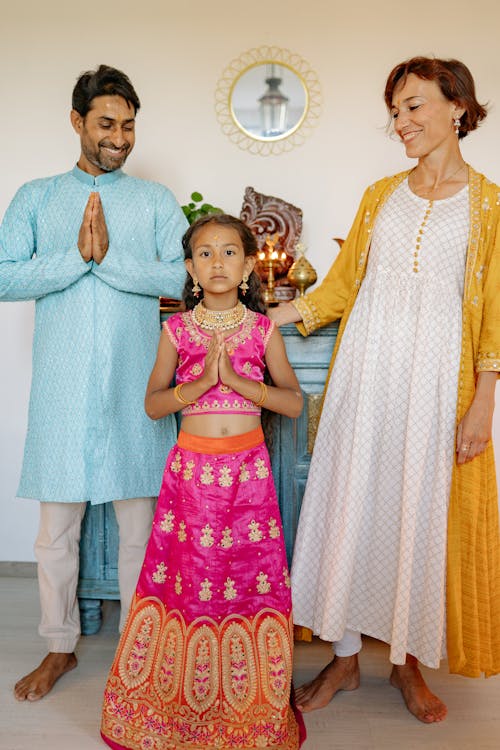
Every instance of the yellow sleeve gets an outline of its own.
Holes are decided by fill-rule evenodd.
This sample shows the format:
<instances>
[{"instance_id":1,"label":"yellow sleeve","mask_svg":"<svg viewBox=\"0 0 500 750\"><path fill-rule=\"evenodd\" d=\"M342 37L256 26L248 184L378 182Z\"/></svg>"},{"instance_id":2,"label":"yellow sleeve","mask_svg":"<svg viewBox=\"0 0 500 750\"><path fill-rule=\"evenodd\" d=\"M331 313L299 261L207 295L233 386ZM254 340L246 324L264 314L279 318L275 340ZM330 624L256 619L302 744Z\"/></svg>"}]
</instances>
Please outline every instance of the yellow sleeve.
<instances>
[{"instance_id":1,"label":"yellow sleeve","mask_svg":"<svg viewBox=\"0 0 500 750\"><path fill-rule=\"evenodd\" d=\"M476 371L496 371L500 373L500 210L497 215L497 222L491 251L486 266L483 271L483 304L481 328L478 353L476 364Z\"/></svg>"},{"instance_id":2,"label":"yellow sleeve","mask_svg":"<svg viewBox=\"0 0 500 750\"><path fill-rule=\"evenodd\" d=\"M327 274L319 286L309 294L291 301L302 317L302 322L297 324L297 328L302 335L308 335L315 330L342 317L356 281L359 264L363 265L368 236L367 226L371 219L369 206L373 201L373 188L368 188L365 192L350 231L339 253Z\"/></svg>"}]
</instances>

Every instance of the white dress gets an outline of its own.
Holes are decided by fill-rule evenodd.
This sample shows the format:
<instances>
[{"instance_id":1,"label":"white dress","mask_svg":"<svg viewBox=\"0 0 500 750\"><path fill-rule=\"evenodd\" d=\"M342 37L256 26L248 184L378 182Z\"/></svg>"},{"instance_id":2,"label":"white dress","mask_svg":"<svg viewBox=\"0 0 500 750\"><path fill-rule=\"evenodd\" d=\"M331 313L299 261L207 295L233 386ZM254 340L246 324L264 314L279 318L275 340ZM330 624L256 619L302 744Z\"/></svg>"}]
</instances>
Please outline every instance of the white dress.
<instances>
[{"instance_id":1,"label":"white dress","mask_svg":"<svg viewBox=\"0 0 500 750\"><path fill-rule=\"evenodd\" d=\"M413 194L405 180L381 209L374 228L366 276L347 324L327 390L299 522L292 567L293 620L326 640L339 641L347 627L391 644L390 661L403 665L408 651L426 666L437 667L445 652L445 580L447 513L454 450L455 418L462 329L462 298L469 224L468 186L449 199L434 201L428 213L429 201ZM418 232L423 227L420 250L416 250Z\"/></svg>"}]
</instances>

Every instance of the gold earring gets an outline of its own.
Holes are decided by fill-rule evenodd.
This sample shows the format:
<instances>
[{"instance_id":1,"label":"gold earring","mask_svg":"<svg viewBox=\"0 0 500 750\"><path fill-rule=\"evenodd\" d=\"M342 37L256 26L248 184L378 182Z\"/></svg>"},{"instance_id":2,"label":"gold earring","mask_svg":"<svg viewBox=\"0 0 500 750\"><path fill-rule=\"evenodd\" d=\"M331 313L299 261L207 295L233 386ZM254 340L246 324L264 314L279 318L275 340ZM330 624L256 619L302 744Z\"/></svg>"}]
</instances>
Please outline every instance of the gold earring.
<instances>
[{"instance_id":1,"label":"gold earring","mask_svg":"<svg viewBox=\"0 0 500 750\"><path fill-rule=\"evenodd\" d=\"M460 118L456 117L455 117L453 122L455 129L455 133L458 137L459 134L460 126L461 123Z\"/></svg>"},{"instance_id":2,"label":"gold earring","mask_svg":"<svg viewBox=\"0 0 500 750\"><path fill-rule=\"evenodd\" d=\"M242 277L242 281L239 286L243 296L245 296L247 291L249 287L248 282L247 284L249 278L248 273L245 272Z\"/></svg>"},{"instance_id":3,"label":"gold earring","mask_svg":"<svg viewBox=\"0 0 500 750\"><path fill-rule=\"evenodd\" d=\"M193 287L192 289L194 296L198 298L201 292L201 288L199 285L196 275L195 274L192 278L193 282Z\"/></svg>"}]
</instances>

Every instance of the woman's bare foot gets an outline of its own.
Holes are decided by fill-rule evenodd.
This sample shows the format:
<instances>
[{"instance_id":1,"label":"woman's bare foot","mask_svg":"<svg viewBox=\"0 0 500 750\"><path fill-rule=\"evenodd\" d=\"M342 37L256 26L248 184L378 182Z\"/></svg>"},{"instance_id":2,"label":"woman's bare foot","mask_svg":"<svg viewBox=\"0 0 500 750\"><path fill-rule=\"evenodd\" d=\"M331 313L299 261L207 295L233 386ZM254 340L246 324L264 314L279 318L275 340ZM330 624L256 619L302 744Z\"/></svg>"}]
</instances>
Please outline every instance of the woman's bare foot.
<instances>
[{"instance_id":1,"label":"woman's bare foot","mask_svg":"<svg viewBox=\"0 0 500 750\"><path fill-rule=\"evenodd\" d=\"M416 718L425 723L441 722L447 715L447 706L435 695L428 688L419 669L417 660L412 655L407 655L406 665L394 665L390 677L391 684L400 690L402 694L408 709Z\"/></svg>"},{"instance_id":2,"label":"woman's bare foot","mask_svg":"<svg viewBox=\"0 0 500 750\"><path fill-rule=\"evenodd\" d=\"M14 689L14 693L17 700L22 701L26 700L31 701L37 701L46 695L52 688L55 683L62 675L76 667L77 663L76 657L74 653L59 653L49 652L37 668L17 682Z\"/></svg>"},{"instance_id":3,"label":"woman's bare foot","mask_svg":"<svg viewBox=\"0 0 500 750\"><path fill-rule=\"evenodd\" d=\"M339 690L351 691L357 689L360 683L360 674L357 654L347 657L335 657L320 673L317 677L310 682L298 688L295 692L295 699L297 708L304 713L325 707Z\"/></svg>"}]
</instances>

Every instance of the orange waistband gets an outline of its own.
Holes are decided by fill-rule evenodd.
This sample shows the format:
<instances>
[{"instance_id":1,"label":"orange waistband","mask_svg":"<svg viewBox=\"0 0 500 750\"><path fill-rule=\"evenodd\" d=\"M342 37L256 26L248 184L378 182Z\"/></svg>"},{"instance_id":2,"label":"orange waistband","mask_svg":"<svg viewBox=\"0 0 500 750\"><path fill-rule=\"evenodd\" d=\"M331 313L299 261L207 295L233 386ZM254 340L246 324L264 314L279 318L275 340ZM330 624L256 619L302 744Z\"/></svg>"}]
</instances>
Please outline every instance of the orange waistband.
<instances>
[{"instance_id":1,"label":"orange waistband","mask_svg":"<svg viewBox=\"0 0 500 750\"><path fill-rule=\"evenodd\" d=\"M226 454L237 453L258 446L265 440L261 426L253 430L245 433L228 437L205 437L193 435L182 430L180 431L177 439L177 443L181 448L198 453L213 454Z\"/></svg>"}]
</instances>

